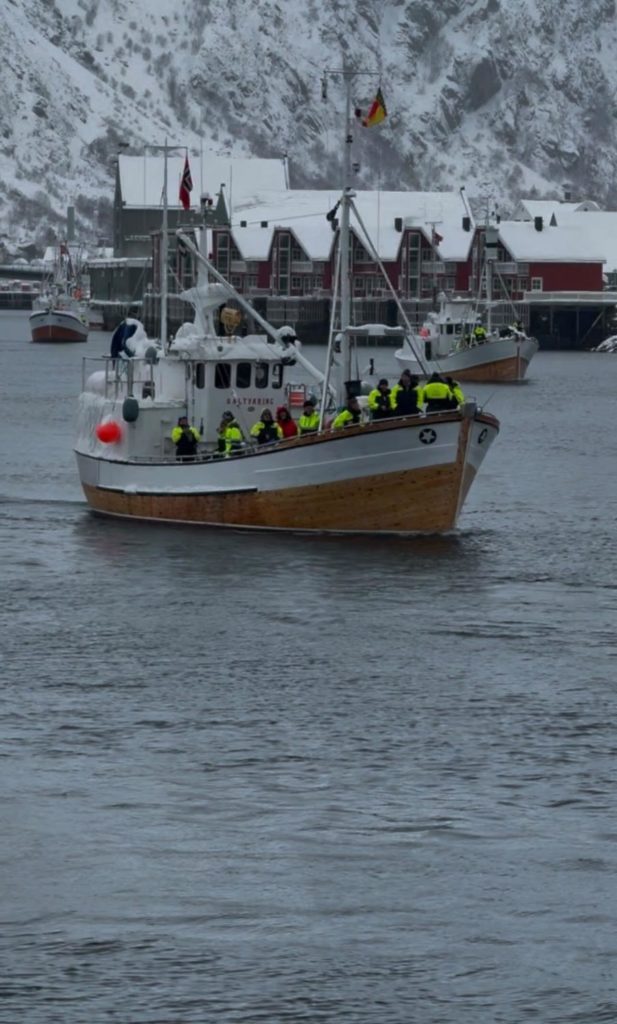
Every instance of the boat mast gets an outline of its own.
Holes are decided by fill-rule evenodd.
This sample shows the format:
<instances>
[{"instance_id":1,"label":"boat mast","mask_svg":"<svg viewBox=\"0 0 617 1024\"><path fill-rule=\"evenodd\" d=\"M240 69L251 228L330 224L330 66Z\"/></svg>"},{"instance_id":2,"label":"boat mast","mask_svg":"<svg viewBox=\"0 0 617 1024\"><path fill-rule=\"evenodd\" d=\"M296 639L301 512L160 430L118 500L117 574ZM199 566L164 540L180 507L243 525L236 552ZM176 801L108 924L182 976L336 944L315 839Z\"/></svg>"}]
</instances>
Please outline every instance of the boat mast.
<instances>
[{"instance_id":1,"label":"boat mast","mask_svg":"<svg viewBox=\"0 0 617 1024\"><path fill-rule=\"evenodd\" d=\"M160 338L163 351L168 351L167 337L168 329L167 325L168 283L168 147L166 138L164 146L163 209L160 255L161 299L161 319Z\"/></svg>"},{"instance_id":2,"label":"boat mast","mask_svg":"<svg viewBox=\"0 0 617 1024\"><path fill-rule=\"evenodd\" d=\"M341 213L339 240L340 321L341 341L341 358L339 366L338 399L341 405L347 401L346 382L351 380L351 346L349 334L350 317L350 208L353 195L351 188L351 154L353 139L351 120L351 92L353 73L344 63L342 74L345 84L345 109L342 194L340 203Z\"/></svg>"},{"instance_id":3,"label":"boat mast","mask_svg":"<svg viewBox=\"0 0 617 1024\"><path fill-rule=\"evenodd\" d=\"M493 278L493 268L497 255L498 230L496 226L487 222L485 234L485 262L486 282L487 324L486 328L488 336L492 333L493 320L492 316Z\"/></svg>"},{"instance_id":4,"label":"boat mast","mask_svg":"<svg viewBox=\"0 0 617 1024\"><path fill-rule=\"evenodd\" d=\"M345 104L342 189L341 197L334 209L328 215L328 220L332 221L336 210L340 205L340 221L338 233L338 257L336 262L340 291L340 359L337 364L338 371L337 396L339 404L344 404L348 398L346 382L352 379L352 349L349 331L351 323L350 275L351 263L350 228L350 215L355 193L351 186L353 133L352 120L352 84L356 77L363 75L374 76L375 72L352 70L345 61L342 69L325 69L322 79L322 99L327 100L327 84L329 78L342 78L345 84ZM326 382L329 382L330 368L329 364L326 368Z\"/></svg>"}]
</instances>

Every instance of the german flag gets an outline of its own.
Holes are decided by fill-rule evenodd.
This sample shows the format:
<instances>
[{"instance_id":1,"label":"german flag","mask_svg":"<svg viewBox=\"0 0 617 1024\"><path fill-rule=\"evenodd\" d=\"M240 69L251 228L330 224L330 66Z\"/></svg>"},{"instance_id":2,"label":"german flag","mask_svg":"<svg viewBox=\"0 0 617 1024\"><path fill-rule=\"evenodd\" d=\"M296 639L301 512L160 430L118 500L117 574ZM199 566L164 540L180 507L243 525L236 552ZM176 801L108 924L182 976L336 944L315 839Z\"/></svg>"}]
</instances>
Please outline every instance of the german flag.
<instances>
[{"instance_id":1,"label":"german flag","mask_svg":"<svg viewBox=\"0 0 617 1024\"><path fill-rule=\"evenodd\" d=\"M366 116L362 118L362 123L364 127L371 127L380 123L387 117L387 111L381 88L379 88Z\"/></svg>"}]
</instances>

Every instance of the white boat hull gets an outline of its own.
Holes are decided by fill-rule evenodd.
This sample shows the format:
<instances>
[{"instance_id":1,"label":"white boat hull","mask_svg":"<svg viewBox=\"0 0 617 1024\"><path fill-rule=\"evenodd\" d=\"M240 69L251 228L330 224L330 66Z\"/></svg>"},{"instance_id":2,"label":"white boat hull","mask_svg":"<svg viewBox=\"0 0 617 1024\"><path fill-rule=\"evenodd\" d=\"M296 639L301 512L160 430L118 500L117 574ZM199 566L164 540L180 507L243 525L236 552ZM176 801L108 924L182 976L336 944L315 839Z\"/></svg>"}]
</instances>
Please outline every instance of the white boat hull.
<instances>
[{"instance_id":1,"label":"white boat hull","mask_svg":"<svg viewBox=\"0 0 617 1024\"><path fill-rule=\"evenodd\" d=\"M421 366L410 348L406 346L396 351L395 357L401 369L409 369L412 373L422 376L436 372L464 381L483 382L519 382L524 379L530 362L539 349L537 339L526 337L519 340L508 337L494 339L481 344L451 352L437 359L427 360Z\"/></svg>"},{"instance_id":2,"label":"white boat hull","mask_svg":"<svg viewBox=\"0 0 617 1024\"><path fill-rule=\"evenodd\" d=\"M292 440L232 458L212 458L194 463L126 461L109 457L98 443L76 449L80 478L88 502L97 512L130 518L242 528L343 533L390 533L441 532L454 529L462 504L477 471L499 429L497 420L470 407L463 415L455 412L392 420Z\"/></svg>"},{"instance_id":3,"label":"white boat hull","mask_svg":"<svg viewBox=\"0 0 617 1024\"><path fill-rule=\"evenodd\" d=\"M30 324L32 341L38 343L55 343L86 342L88 338L88 325L79 314L66 310L47 309L31 313Z\"/></svg>"}]
</instances>

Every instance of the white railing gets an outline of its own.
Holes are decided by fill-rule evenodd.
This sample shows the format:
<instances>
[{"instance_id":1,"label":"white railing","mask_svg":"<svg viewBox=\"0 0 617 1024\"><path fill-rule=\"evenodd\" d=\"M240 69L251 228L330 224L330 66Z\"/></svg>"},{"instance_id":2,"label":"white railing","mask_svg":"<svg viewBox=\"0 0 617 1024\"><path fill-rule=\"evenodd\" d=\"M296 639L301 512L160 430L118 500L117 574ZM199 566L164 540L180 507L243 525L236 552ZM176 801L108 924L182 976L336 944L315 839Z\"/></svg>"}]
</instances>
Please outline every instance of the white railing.
<instances>
[{"instance_id":1,"label":"white railing","mask_svg":"<svg viewBox=\"0 0 617 1024\"><path fill-rule=\"evenodd\" d=\"M600 291L525 291L523 300L526 304L539 302L561 304L601 305L606 306L617 305L617 291L612 292Z\"/></svg>"}]
</instances>

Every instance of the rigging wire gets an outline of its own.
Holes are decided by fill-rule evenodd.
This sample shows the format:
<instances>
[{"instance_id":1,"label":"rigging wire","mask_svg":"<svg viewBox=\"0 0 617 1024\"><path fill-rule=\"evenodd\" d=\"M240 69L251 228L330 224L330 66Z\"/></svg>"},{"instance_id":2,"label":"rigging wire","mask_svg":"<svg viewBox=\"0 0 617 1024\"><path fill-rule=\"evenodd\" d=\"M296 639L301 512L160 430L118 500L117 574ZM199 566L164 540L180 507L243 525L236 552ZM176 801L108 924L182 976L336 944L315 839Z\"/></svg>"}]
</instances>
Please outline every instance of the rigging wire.
<instances>
[{"instance_id":1,"label":"rigging wire","mask_svg":"<svg viewBox=\"0 0 617 1024\"><path fill-rule=\"evenodd\" d=\"M322 392L320 406L318 431L323 430L323 424L329 392L329 380L332 366L334 350L334 334L337 303L341 262L339 245L337 252L337 256L335 264L335 273L333 287L327 350L326 359L324 380L322 386Z\"/></svg>"},{"instance_id":2,"label":"rigging wire","mask_svg":"<svg viewBox=\"0 0 617 1024\"><path fill-rule=\"evenodd\" d=\"M408 332L406 338L416 359L424 374L427 375L427 367L415 344L417 337L412 327L405 311L385 269L382 261L370 237L353 199L349 203L354 213L359 224L367 244L369 251L378 265L390 292L397 306Z\"/></svg>"}]
</instances>

